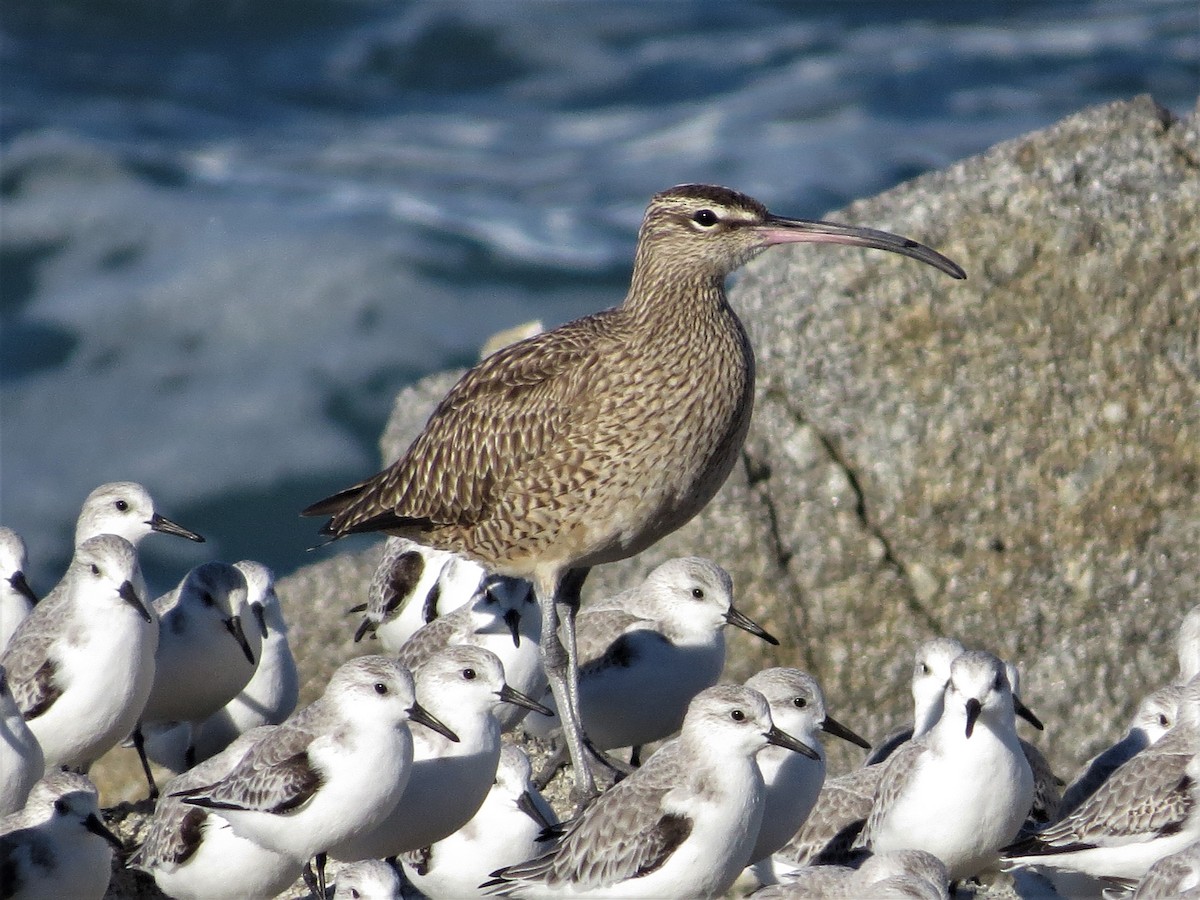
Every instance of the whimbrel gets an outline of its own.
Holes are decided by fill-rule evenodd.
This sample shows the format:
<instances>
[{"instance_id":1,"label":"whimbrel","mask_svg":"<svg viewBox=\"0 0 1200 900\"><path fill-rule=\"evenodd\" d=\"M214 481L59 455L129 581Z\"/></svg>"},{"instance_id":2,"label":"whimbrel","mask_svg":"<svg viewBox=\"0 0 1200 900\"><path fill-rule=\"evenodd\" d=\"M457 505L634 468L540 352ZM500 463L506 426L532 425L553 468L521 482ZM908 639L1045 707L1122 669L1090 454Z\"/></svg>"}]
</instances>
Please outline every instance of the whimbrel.
<instances>
[{"instance_id":1,"label":"whimbrel","mask_svg":"<svg viewBox=\"0 0 1200 900\"><path fill-rule=\"evenodd\" d=\"M724 282L728 275L770 245L798 242L838 243L885 249L929 264L956 278L966 277L958 264L910 239L871 229L775 216L754 199L723 187L684 184L653 196L641 225L630 288L623 304L513 344L484 359L452 388L406 453L383 472L308 507L302 515L331 516L321 532L335 536L380 530L475 558L495 572L531 579L543 611L544 660L575 768L577 795L595 793L579 727L573 625L577 592L588 567L633 556L689 521L714 495L732 469L746 436L753 402L754 358L746 332L725 297ZM557 601L563 608L563 644L559 641Z\"/></svg>"}]
</instances>

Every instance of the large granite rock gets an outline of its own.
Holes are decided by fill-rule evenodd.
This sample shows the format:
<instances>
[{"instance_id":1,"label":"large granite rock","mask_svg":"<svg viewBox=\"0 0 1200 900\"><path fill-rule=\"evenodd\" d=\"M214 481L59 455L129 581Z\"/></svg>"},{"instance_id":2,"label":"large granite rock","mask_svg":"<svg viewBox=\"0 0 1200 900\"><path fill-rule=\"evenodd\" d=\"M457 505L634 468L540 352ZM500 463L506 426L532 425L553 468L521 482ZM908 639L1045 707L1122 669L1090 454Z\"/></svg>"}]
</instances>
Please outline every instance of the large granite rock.
<instances>
[{"instance_id":1,"label":"large granite rock","mask_svg":"<svg viewBox=\"0 0 1200 900\"><path fill-rule=\"evenodd\" d=\"M950 634L1019 662L1025 700L1049 725L1040 743L1065 772L1122 730L1137 698L1175 673L1173 630L1200 595L1200 148L1195 117L1177 122L1147 97L1084 111L1051 127L849 207L829 218L895 230L937 247L965 266L970 280L958 283L927 267L885 253L811 247L772 250L747 267L730 293L759 354L757 405L742 463L714 501L691 523L636 559L595 570L584 596L628 586L666 557L709 555L734 573L741 608L784 640L777 649L735 632L726 676L741 679L765 664L798 664L822 680L834 714L873 737L907 714L911 649L927 635ZM304 627L298 651L314 695L324 676L353 649L342 611L363 596L377 551L320 562L283 581L279 592ZM401 453L458 373L443 373L401 393L382 443L385 461Z\"/></svg>"}]
</instances>

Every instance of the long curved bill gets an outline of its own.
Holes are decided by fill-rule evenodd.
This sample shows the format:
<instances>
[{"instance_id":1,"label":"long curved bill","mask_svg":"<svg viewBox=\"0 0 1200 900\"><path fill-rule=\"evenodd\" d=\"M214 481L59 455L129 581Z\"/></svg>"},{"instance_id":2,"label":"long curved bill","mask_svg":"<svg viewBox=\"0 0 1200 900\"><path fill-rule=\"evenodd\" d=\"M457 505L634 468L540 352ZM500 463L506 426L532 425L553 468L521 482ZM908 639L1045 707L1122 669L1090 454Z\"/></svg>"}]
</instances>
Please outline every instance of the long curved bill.
<instances>
[{"instance_id":1,"label":"long curved bill","mask_svg":"<svg viewBox=\"0 0 1200 900\"><path fill-rule=\"evenodd\" d=\"M794 751L815 760L819 760L820 756L817 751L773 725L766 735L767 743Z\"/></svg>"},{"instance_id":2,"label":"long curved bill","mask_svg":"<svg viewBox=\"0 0 1200 900\"><path fill-rule=\"evenodd\" d=\"M459 738L451 729L430 713L418 703L414 703L409 709L409 716L411 721L419 723L442 735L452 742L459 742Z\"/></svg>"},{"instance_id":3,"label":"long curved bill","mask_svg":"<svg viewBox=\"0 0 1200 900\"><path fill-rule=\"evenodd\" d=\"M725 616L726 622L757 636L776 647L780 644L778 640L750 618L735 608L731 606Z\"/></svg>"},{"instance_id":4,"label":"long curved bill","mask_svg":"<svg viewBox=\"0 0 1200 900\"><path fill-rule=\"evenodd\" d=\"M527 695L505 684L498 693L501 700L539 713L548 716L554 715L554 711Z\"/></svg>"},{"instance_id":5,"label":"long curved bill","mask_svg":"<svg viewBox=\"0 0 1200 900\"><path fill-rule=\"evenodd\" d=\"M152 530L162 533L176 535L195 542L205 542L205 538L198 534L189 530L157 513L154 513L148 523Z\"/></svg>"},{"instance_id":6,"label":"long curved bill","mask_svg":"<svg viewBox=\"0 0 1200 900\"><path fill-rule=\"evenodd\" d=\"M844 225L816 220L794 219L772 215L757 229L767 246L784 243L806 242L839 244L884 250L906 256L934 267L956 279L966 279L966 274L959 265L940 253L914 240L888 232L869 228Z\"/></svg>"},{"instance_id":7,"label":"long curved bill","mask_svg":"<svg viewBox=\"0 0 1200 900\"><path fill-rule=\"evenodd\" d=\"M826 715L820 726L822 730L867 750L871 750L871 745L862 737L830 716Z\"/></svg>"}]
</instances>

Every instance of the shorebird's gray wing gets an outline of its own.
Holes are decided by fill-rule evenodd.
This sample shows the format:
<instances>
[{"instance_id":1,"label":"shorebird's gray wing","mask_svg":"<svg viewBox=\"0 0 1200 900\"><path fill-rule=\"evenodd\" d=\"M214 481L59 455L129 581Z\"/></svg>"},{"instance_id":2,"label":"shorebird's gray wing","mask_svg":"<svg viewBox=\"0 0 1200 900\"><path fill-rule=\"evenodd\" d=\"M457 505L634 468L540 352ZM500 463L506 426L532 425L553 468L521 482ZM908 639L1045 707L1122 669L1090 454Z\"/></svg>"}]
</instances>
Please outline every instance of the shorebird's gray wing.
<instances>
[{"instance_id":1,"label":"shorebird's gray wing","mask_svg":"<svg viewBox=\"0 0 1200 900\"><path fill-rule=\"evenodd\" d=\"M45 626L52 620L41 617L30 623L31 616L25 620L10 640L7 650L0 658L0 664L5 668L13 698L24 719L28 721L46 712L61 695L63 689L56 683L57 665L50 651L57 632ZM27 622L36 627L25 628Z\"/></svg>"},{"instance_id":2,"label":"shorebird's gray wing","mask_svg":"<svg viewBox=\"0 0 1200 900\"><path fill-rule=\"evenodd\" d=\"M1152 748L1136 756L1115 771L1101 787L1071 815L1004 849L1008 857L1044 854L1131 841L1140 837L1145 839L1179 830L1191 813L1193 788L1186 769L1194 754L1188 752L1157 752Z\"/></svg>"},{"instance_id":3,"label":"shorebird's gray wing","mask_svg":"<svg viewBox=\"0 0 1200 900\"><path fill-rule=\"evenodd\" d=\"M521 883L540 882L551 888L568 885L578 890L599 889L651 873L663 865L691 832L694 823L687 817L664 809L663 798L686 779L675 767L665 766L657 769L658 777L632 778L620 782L596 799L583 815L569 825L550 851L535 859L499 870L495 879L483 885L503 892L506 885L517 891Z\"/></svg>"},{"instance_id":4,"label":"shorebird's gray wing","mask_svg":"<svg viewBox=\"0 0 1200 900\"><path fill-rule=\"evenodd\" d=\"M129 859L127 866L152 874L155 869L164 866L177 866L187 861L200 845L202 837L202 827L208 815L204 810L164 795L160 800L142 843Z\"/></svg>"},{"instance_id":5,"label":"shorebird's gray wing","mask_svg":"<svg viewBox=\"0 0 1200 900\"><path fill-rule=\"evenodd\" d=\"M1064 783L1053 771L1048 760L1036 746L1022 739L1020 745L1034 778L1034 800L1027 819L1035 828L1056 820L1061 802Z\"/></svg>"},{"instance_id":6,"label":"shorebird's gray wing","mask_svg":"<svg viewBox=\"0 0 1200 900\"><path fill-rule=\"evenodd\" d=\"M312 742L322 732L316 727L321 711L315 703L290 721L274 729L251 748L236 766L223 778L213 784L183 790L174 794L183 797L188 804L215 809L251 809L272 812L284 812L302 805L322 784L322 774L310 764L307 751Z\"/></svg>"},{"instance_id":7,"label":"shorebird's gray wing","mask_svg":"<svg viewBox=\"0 0 1200 900\"><path fill-rule=\"evenodd\" d=\"M870 847L873 836L880 826L882 820L906 789L918 766L922 755L927 751L927 745L924 739L913 740L899 746L884 764L876 796L869 815L863 828L854 843L855 848Z\"/></svg>"},{"instance_id":8,"label":"shorebird's gray wing","mask_svg":"<svg viewBox=\"0 0 1200 900\"><path fill-rule=\"evenodd\" d=\"M413 671L435 654L448 646L458 627L461 617L455 615L459 610L437 619L419 629L398 649L397 658L400 664ZM465 615L470 613L467 607L462 607Z\"/></svg>"},{"instance_id":9,"label":"shorebird's gray wing","mask_svg":"<svg viewBox=\"0 0 1200 900\"><path fill-rule=\"evenodd\" d=\"M600 313L505 347L465 374L435 409L423 430L404 456L386 470L304 510L304 515L331 515L322 531L337 535L359 531L395 528L419 530L437 525L470 525L485 516L494 502L496 492L531 460L537 458L566 430L572 418L581 368L586 371L596 343L608 334L606 313Z\"/></svg>"},{"instance_id":10,"label":"shorebird's gray wing","mask_svg":"<svg viewBox=\"0 0 1200 900\"><path fill-rule=\"evenodd\" d=\"M606 667L612 664L620 664L620 655L628 649L617 649L628 628L644 622L647 628L653 627L653 623L634 614L621 609L607 609L580 612L576 626L577 649L580 670L590 666ZM613 657L614 651L618 657Z\"/></svg>"},{"instance_id":11,"label":"shorebird's gray wing","mask_svg":"<svg viewBox=\"0 0 1200 900\"><path fill-rule=\"evenodd\" d=\"M848 859L855 840L872 809L884 768L881 764L871 767L858 769L826 782L819 794L815 806L801 827L779 854L786 859L803 864L831 864Z\"/></svg>"},{"instance_id":12,"label":"shorebird's gray wing","mask_svg":"<svg viewBox=\"0 0 1200 900\"><path fill-rule=\"evenodd\" d=\"M1176 853L1166 857L1153 864L1137 885L1132 900L1154 900L1158 898L1174 897L1189 900L1200 896L1200 841L1189 845Z\"/></svg>"}]
</instances>

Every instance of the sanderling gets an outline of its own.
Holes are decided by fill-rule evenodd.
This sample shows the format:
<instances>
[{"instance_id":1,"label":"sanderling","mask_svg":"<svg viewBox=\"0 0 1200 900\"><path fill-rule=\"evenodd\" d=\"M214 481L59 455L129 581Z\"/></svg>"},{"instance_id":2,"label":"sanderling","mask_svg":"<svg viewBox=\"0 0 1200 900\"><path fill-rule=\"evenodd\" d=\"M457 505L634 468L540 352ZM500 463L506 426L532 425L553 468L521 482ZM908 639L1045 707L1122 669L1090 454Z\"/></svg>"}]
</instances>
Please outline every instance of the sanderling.
<instances>
[{"instance_id":1,"label":"sanderling","mask_svg":"<svg viewBox=\"0 0 1200 900\"><path fill-rule=\"evenodd\" d=\"M4 650L12 634L39 600L28 584L24 570L27 564L27 554L23 539L11 528L0 526L0 654Z\"/></svg>"},{"instance_id":2,"label":"sanderling","mask_svg":"<svg viewBox=\"0 0 1200 900\"><path fill-rule=\"evenodd\" d=\"M476 645L493 652L503 663L506 682L514 689L530 697L540 698L547 686L540 650L541 624L540 609L527 581L490 575L467 604L419 629L398 651L398 660L413 671L445 647L457 645ZM497 716L504 731L509 731L526 718L527 710L516 705L499 711Z\"/></svg>"},{"instance_id":3,"label":"sanderling","mask_svg":"<svg viewBox=\"0 0 1200 900\"><path fill-rule=\"evenodd\" d=\"M355 643L368 636L378 638L387 652L393 655L420 628L462 606L474 597L485 578L485 570L476 562L446 551L426 547L402 537L389 537L384 544L384 552L368 588L367 603L350 608L350 613L361 612L365 616L355 634Z\"/></svg>"},{"instance_id":4,"label":"sanderling","mask_svg":"<svg viewBox=\"0 0 1200 900\"><path fill-rule=\"evenodd\" d=\"M85 541L76 551L63 582L23 621L0 660L7 670L14 699L43 750L47 769L65 766L84 769L131 732L148 697L154 677L154 658L159 636L158 618L144 601L145 587L133 545L119 536L104 534Z\"/></svg>"},{"instance_id":5,"label":"sanderling","mask_svg":"<svg viewBox=\"0 0 1200 900\"><path fill-rule=\"evenodd\" d=\"M753 894L755 900L856 900L862 898L901 898L908 900L947 900L949 879L945 865L934 855L920 850L900 850L868 856L857 868L833 865L807 867L789 873L780 884L770 886Z\"/></svg>"},{"instance_id":6,"label":"sanderling","mask_svg":"<svg viewBox=\"0 0 1200 900\"><path fill-rule=\"evenodd\" d=\"M1068 816L1004 849L1006 865L1072 870L1096 877L1140 879L1154 862L1180 850L1200 838L1200 801L1197 786L1200 781L1200 679L1187 684L1180 701L1178 722L1165 736L1124 763L1085 801Z\"/></svg>"},{"instance_id":7,"label":"sanderling","mask_svg":"<svg viewBox=\"0 0 1200 900\"><path fill-rule=\"evenodd\" d=\"M1033 802L1033 775L1017 738L1012 693L1003 663L991 654L968 650L954 661L945 694L943 715L925 737L902 746L887 760L875 804L855 844L877 853L900 849L921 849L934 853L946 864L952 878L960 880L996 865L1000 849L1015 837Z\"/></svg>"},{"instance_id":8,"label":"sanderling","mask_svg":"<svg viewBox=\"0 0 1200 900\"><path fill-rule=\"evenodd\" d=\"M402 794L411 768L413 745L407 723L414 720L453 738L452 733L416 703L412 675L402 666L386 657L368 656L349 660L335 671L322 697L260 738L230 772L215 783L174 792L190 804L217 811L240 836L302 862L317 856L319 884L323 893L323 858L330 847L374 828L392 810Z\"/></svg>"},{"instance_id":9,"label":"sanderling","mask_svg":"<svg viewBox=\"0 0 1200 900\"><path fill-rule=\"evenodd\" d=\"M397 867L391 863L381 859L369 859L346 864L338 870L334 886L334 900L400 900L404 897L402 877Z\"/></svg>"},{"instance_id":10,"label":"sanderling","mask_svg":"<svg viewBox=\"0 0 1200 900\"><path fill-rule=\"evenodd\" d=\"M904 742L921 737L929 731L942 715L945 686L949 680L951 664L965 649L959 641L948 637L937 637L924 642L916 649L911 688L914 704L914 718L911 726L894 731L877 744L863 762L864 766L874 765L882 762Z\"/></svg>"},{"instance_id":11,"label":"sanderling","mask_svg":"<svg viewBox=\"0 0 1200 900\"><path fill-rule=\"evenodd\" d=\"M272 897L284 890L301 875L302 864L291 856L275 852L237 835L217 812L186 804L172 794L208 785L227 775L255 744L270 732L266 727L248 732L223 751L169 782L159 800L141 845L128 862L129 866L151 875L164 894L182 900L237 900L244 897Z\"/></svg>"},{"instance_id":12,"label":"sanderling","mask_svg":"<svg viewBox=\"0 0 1200 900\"><path fill-rule=\"evenodd\" d=\"M40 745L25 721L9 687L6 670L0 665L0 818L21 809L25 803L32 787L41 777L45 769L44 758Z\"/></svg>"},{"instance_id":13,"label":"sanderling","mask_svg":"<svg viewBox=\"0 0 1200 900\"><path fill-rule=\"evenodd\" d=\"M558 823L555 813L533 786L530 761L517 745L503 743L494 781L482 805L470 821L445 839L402 856L405 875L421 893L432 900L445 900L482 895L478 887L496 870L537 856L549 846L549 836L543 837L544 830Z\"/></svg>"},{"instance_id":14,"label":"sanderling","mask_svg":"<svg viewBox=\"0 0 1200 900\"><path fill-rule=\"evenodd\" d=\"M579 705L585 735L596 749L635 747L665 738L679 729L690 701L697 693L717 682L725 662L724 626L731 623L774 644L778 642L733 606L733 582L725 570L705 558L673 558L654 569L639 586L580 610L575 629L579 661ZM557 716L549 719L529 718L524 725L529 732L545 738L561 727Z\"/></svg>"},{"instance_id":15,"label":"sanderling","mask_svg":"<svg viewBox=\"0 0 1200 900\"><path fill-rule=\"evenodd\" d=\"M1064 818L1072 813L1106 781L1115 770L1145 748L1158 742L1177 722L1180 702L1185 688L1181 685L1170 685L1151 693L1144 698L1135 713L1128 730L1122 739L1098 754L1082 767L1081 771L1065 791L1059 809L1059 818Z\"/></svg>"},{"instance_id":16,"label":"sanderling","mask_svg":"<svg viewBox=\"0 0 1200 900\"><path fill-rule=\"evenodd\" d=\"M755 674L744 684L762 693L769 703L775 725L816 751L817 758L813 759L781 747L768 746L758 753L756 759L763 776L766 790L762 823L748 863L763 863L755 869L759 879L765 883L773 881L769 857L785 845L796 832L812 810L825 779L825 754L820 738L821 731L832 734L866 749L871 747L864 739L827 714L823 694L815 679L800 670L791 668L770 668Z\"/></svg>"},{"instance_id":17,"label":"sanderling","mask_svg":"<svg viewBox=\"0 0 1200 900\"><path fill-rule=\"evenodd\" d=\"M141 539L153 531L180 536L195 542L204 542L204 538L159 514L149 493L144 486L134 482L113 482L100 485L86 498L76 522L75 543L77 547L90 538L102 534L114 534L124 538L136 547Z\"/></svg>"},{"instance_id":18,"label":"sanderling","mask_svg":"<svg viewBox=\"0 0 1200 900\"><path fill-rule=\"evenodd\" d=\"M138 723L143 732L177 723L199 723L223 707L244 688L254 673L261 632L255 627L247 633L242 620L248 613L246 580L239 568L219 562L208 562L191 569L176 588L153 602L160 621L160 637L156 653L154 683ZM146 772L153 796L157 795L147 767Z\"/></svg>"},{"instance_id":19,"label":"sanderling","mask_svg":"<svg viewBox=\"0 0 1200 900\"><path fill-rule=\"evenodd\" d=\"M1160 900L1165 897L1177 900L1200 900L1200 842L1193 842L1186 847L1154 863L1137 884L1132 900Z\"/></svg>"},{"instance_id":20,"label":"sanderling","mask_svg":"<svg viewBox=\"0 0 1200 900\"><path fill-rule=\"evenodd\" d=\"M246 627L256 629L261 641L257 664L250 680L234 698L193 730L192 747L194 757L197 761L206 759L228 746L238 735L258 726L281 724L294 710L299 698L299 675L288 639L288 630L280 600L276 592L272 570L260 563L246 560L234 564L246 579L251 622Z\"/></svg>"},{"instance_id":21,"label":"sanderling","mask_svg":"<svg viewBox=\"0 0 1200 900\"><path fill-rule=\"evenodd\" d=\"M492 785L500 755L501 729L497 714L502 704L509 703L547 714L548 709L508 686L500 659L482 647L465 645L448 647L433 656L414 671L417 702L456 734L455 742L431 730L419 730L413 736L413 759L407 786L392 812L376 827L329 848L329 856L346 861L389 857L429 845L457 831L475 815Z\"/></svg>"},{"instance_id":22,"label":"sanderling","mask_svg":"<svg viewBox=\"0 0 1200 900\"><path fill-rule=\"evenodd\" d=\"M123 850L120 840L107 829L99 816L98 795L94 785L84 776L67 772L52 772L35 785L24 808L0 820L0 891L7 900L32 900L36 898L71 898L75 900L101 899L110 881L113 849Z\"/></svg>"},{"instance_id":23,"label":"sanderling","mask_svg":"<svg viewBox=\"0 0 1200 900\"><path fill-rule=\"evenodd\" d=\"M663 745L644 765L594 800L577 819L565 826L553 849L538 858L498 870L484 886L489 892L517 896L692 897L721 895L733 884L749 857L761 822L765 788L753 755L771 743L816 757L816 751L774 727L766 699L754 689L733 685L718 685L705 690L692 699L679 736Z\"/></svg>"}]
</instances>

